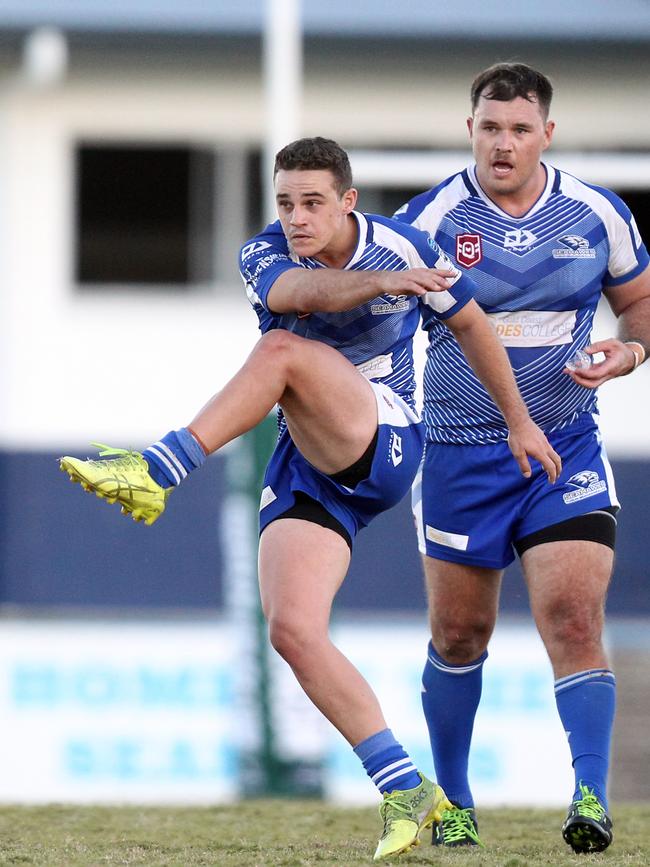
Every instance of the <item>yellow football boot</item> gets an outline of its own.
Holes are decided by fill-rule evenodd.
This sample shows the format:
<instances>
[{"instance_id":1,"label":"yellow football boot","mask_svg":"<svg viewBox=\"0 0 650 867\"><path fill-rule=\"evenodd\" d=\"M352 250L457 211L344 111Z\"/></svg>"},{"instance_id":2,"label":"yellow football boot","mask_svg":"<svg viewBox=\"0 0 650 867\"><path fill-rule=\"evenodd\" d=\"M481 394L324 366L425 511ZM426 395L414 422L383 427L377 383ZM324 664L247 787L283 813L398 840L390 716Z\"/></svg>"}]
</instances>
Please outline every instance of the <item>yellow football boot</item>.
<instances>
[{"instance_id":1,"label":"yellow football boot","mask_svg":"<svg viewBox=\"0 0 650 867\"><path fill-rule=\"evenodd\" d=\"M384 828L374 856L375 861L395 856L408 851L418 845L421 832L436 822L440 822L444 810L453 809L442 788L419 773L422 781L418 787L402 791L398 790L384 794L384 799L378 810L384 822Z\"/></svg>"},{"instance_id":2,"label":"yellow football boot","mask_svg":"<svg viewBox=\"0 0 650 867\"><path fill-rule=\"evenodd\" d=\"M100 456L111 455L117 456L107 460L79 459L67 456L60 458L60 469L68 474L71 480L80 484L87 491L111 503L120 503L122 514L130 514L135 521L151 525L164 511L166 500L173 488L165 489L158 485L149 474L147 463L139 452L123 449L113 448L97 443L91 444L100 449Z\"/></svg>"}]
</instances>

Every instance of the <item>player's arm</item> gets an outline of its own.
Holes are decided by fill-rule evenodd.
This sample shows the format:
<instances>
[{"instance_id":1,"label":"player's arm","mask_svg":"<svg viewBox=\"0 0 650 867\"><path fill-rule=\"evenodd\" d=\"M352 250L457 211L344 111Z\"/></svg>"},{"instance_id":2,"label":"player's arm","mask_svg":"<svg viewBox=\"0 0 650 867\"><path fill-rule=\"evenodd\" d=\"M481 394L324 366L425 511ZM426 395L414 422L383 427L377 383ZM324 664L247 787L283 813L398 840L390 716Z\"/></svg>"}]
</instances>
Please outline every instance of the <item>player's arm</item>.
<instances>
[{"instance_id":1,"label":"player's arm","mask_svg":"<svg viewBox=\"0 0 650 867\"><path fill-rule=\"evenodd\" d=\"M629 374L645 361L650 350L650 265L643 272L628 282L603 290L608 302L618 321L618 333L616 337L595 342L585 348L588 353L604 353L604 360L584 370L574 371L570 374L577 383L588 388L595 388L611 379Z\"/></svg>"},{"instance_id":2,"label":"player's arm","mask_svg":"<svg viewBox=\"0 0 650 867\"><path fill-rule=\"evenodd\" d=\"M426 268L415 268L403 271L347 271L330 268L308 270L301 267L292 267L277 276L267 296L268 308L278 314L293 312L306 314L316 312L338 312L352 309L383 294L424 296L428 291L440 291L446 289L453 274L450 270Z\"/></svg>"},{"instance_id":3,"label":"player's arm","mask_svg":"<svg viewBox=\"0 0 650 867\"><path fill-rule=\"evenodd\" d=\"M524 476L531 476L529 456L541 463L551 482L555 482L561 471L561 459L551 446L542 431L531 419L526 406L519 392L508 356L484 313L475 301L471 300L459 311L445 321L461 347L468 362L503 414L509 429L509 446Z\"/></svg>"}]
</instances>

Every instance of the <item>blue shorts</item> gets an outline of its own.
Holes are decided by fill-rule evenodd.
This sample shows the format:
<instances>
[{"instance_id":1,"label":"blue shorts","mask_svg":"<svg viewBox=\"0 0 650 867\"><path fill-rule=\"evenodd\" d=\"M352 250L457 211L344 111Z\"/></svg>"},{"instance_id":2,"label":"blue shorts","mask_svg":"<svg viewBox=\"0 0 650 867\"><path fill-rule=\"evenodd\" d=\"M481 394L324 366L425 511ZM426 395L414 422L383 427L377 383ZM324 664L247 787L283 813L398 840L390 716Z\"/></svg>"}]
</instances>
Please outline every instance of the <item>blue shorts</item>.
<instances>
[{"instance_id":1,"label":"blue shorts","mask_svg":"<svg viewBox=\"0 0 650 867\"><path fill-rule=\"evenodd\" d=\"M421 468L413 488L412 499L417 526L420 551L437 559L497 569L503 569L515 559L514 542L530 534L560 522L609 506L618 506L612 471L596 425L567 429L548 435L549 442L562 458L563 466L559 479L552 485L538 462L531 460L532 478L525 479L505 442L480 445L450 445L427 442Z\"/></svg>"},{"instance_id":2,"label":"blue shorts","mask_svg":"<svg viewBox=\"0 0 650 867\"><path fill-rule=\"evenodd\" d=\"M415 411L401 398L385 385L371 382L378 406L378 436L369 476L351 489L336 482L309 463L297 449L286 429L281 435L266 470L260 504L260 531L294 505L294 493L300 491L317 501L345 528L351 539L377 515L398 503L410 489L421 461L424 443L423 425Z\"/></svg>"}]
</instances>

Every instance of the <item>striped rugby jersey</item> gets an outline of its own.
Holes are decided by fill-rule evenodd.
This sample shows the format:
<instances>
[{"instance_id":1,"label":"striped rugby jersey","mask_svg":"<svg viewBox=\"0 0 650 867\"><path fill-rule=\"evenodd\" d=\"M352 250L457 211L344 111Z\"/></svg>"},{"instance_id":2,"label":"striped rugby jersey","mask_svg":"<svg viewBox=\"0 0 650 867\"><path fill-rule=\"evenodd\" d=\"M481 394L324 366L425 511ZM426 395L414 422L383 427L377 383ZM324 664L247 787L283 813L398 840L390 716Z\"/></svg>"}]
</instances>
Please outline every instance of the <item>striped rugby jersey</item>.
<instances>
[{"instance_id":1,"label":"striped rugby jersey","mask_svg":"<svg viewBox=\"0 0 650 867\"><path fill-rule=\"evenodd\" d=\"M415 197L398 211L395 218L429 232L447 254L475 280L475 298L489 316L508 353L521 393L535 422L548 433L572 425L594 426L592 414L597 412L596 392L579 386L561 370L576 351L588 345L595 311L603 290L630 281L648 267L649 257L630 211L615 193L588 184L545 164L547 183L539 199L525 215L516 219L503 211L481 190L473 166L449 178L436 187ZM430 334L424 378L424 419L429 440L442 443L473 444L506 440L508 432L501 414L472 371L448 328L423 312L423 326Z\"/></svg>"},{"instance_id":2,"label":"striped rugby jersey","mask_svg":"<svg viewBox=\"0 0 650 867\"><path fill-rule=\"evenodd\" d=\"M250 301L259 319L260 330L264 333L275 328L282 328L307 338L317 340L337 349L371 380L384 383L412 405L415 386L412 339L419 323L420 305L416 296L380 294L375 298L348 311L332 313L313 313L299 316L295 313L275 314L268 307L267 298L274 281L288 269L301 268L309 270L326 267L315 258L300 258L291 252L279 221L276 221L240 249L240 269ZM434 241L425 233L387 218L353 211L359 227L357 246L344 270L381 270L400 271L415 267L450 267L449 261ZM447 319L462 308L472 297L474 288L470 279L458 271L457 278L447 291L427 293L422 306L435 321Z\"/></svg>"}]
</instances>

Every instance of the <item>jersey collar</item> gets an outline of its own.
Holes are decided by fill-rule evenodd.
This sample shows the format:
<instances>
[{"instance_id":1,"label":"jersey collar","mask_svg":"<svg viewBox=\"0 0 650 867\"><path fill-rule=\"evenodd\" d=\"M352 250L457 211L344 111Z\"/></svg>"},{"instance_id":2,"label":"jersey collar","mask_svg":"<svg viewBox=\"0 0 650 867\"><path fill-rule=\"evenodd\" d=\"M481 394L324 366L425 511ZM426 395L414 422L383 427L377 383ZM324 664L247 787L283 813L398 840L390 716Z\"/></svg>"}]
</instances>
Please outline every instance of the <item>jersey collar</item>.
<instances>
[{"instance_id":1,"label":"jersey collar","mask_svg":"<svg viewBox=\"0 0 650 867\"><path fill-rule=\"evenodd\" d=\"M363 213L353 210L351 213L356 220L358 229L356 244L351 256L341 270L347 270L353 268L363 255L367 244L372 241L372 225ZM302 258L291 252L290 253L290 258L297 263L304 261L312 263L314 266L324 268L329 267L317 258L308 257Z\"/></svg>"},{"instance_id":2,"label":"jersey collar","mask_svg":"<svg viewBox=\"0 0 650 867\"><path fill-rule=\"evenodd\" d=\"M367 244L370 239L371 229L369 222L363 213L355 210L351 212L357 221L358 229L358 235L357 244L348 262L344 267L344 270L350 269L356 264L363 254Z\"/></svg>"},{"instance_id":3,"label":"jersey collar","mask_svg":"<svg viewBox=\"0 0 650 867\"><path fill-rule=\"evenodd\" d=\"M480 184L476 175L476 168L475 164L469 166L463 174L465 182L472 195L481 199L490 209L507 218L513 220L527 219L539 211L546 203L551 195L557 187L556 180L557 171L551 166L543 162L541 163L546 173L546 183L540 195L531 208L524 214L519 217L514 217L506 211L501 208L485 193Z\"/></svg>"}]
</instances>

